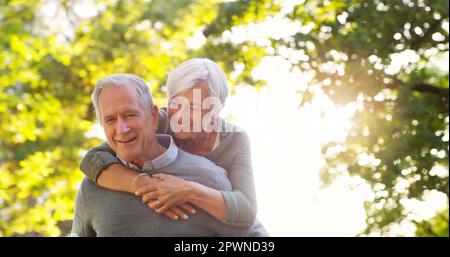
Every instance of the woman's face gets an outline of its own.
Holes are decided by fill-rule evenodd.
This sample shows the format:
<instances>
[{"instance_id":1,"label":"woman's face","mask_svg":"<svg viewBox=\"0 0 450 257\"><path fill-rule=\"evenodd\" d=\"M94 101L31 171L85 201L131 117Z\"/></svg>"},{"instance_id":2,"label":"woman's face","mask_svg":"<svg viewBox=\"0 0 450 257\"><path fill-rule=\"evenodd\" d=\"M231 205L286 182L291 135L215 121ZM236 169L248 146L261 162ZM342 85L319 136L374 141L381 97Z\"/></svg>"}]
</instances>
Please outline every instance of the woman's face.
<instances>
[{"instance_id":1,"label":"woman's face","mask_svg":"<svg viewBox=\"0 0 450 257\"><path fill-rule=\"evenodd\" d=\"M200 80L196 85L185 91L170 98L168 108L168 113L171 130L176 138L183 139L194 138L199 133L211 132L214 119L216 113L214 110L213 105L220 104L220 101L210 95L205 81Z\"/></svg>"}]
</instances>

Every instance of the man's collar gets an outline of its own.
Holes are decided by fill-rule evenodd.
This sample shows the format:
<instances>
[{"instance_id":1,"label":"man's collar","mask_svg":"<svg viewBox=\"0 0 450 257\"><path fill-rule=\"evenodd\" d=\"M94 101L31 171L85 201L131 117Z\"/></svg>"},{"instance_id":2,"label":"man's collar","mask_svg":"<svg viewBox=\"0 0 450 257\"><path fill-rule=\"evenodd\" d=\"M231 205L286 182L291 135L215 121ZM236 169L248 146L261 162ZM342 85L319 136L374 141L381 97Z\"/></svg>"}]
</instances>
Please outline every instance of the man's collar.
<instances>
[{"instance_id":1,"label":"man's collar","mask_svg":"<svg viewBox=\"0 0 450 257\"><path fill-rule=\"evenodd\" d=\"M164 153L152 160L145 161L141 170L138 166L128 162L117 155L118 159L125 165L133 169L140 171L146 171L159 170L167 166L175 161L177 157L178 153L178 149L174 142L173 138L169 135L161 134L157 134L156 137L158 141L166 150Z\"/></svg>"}]
</instances>

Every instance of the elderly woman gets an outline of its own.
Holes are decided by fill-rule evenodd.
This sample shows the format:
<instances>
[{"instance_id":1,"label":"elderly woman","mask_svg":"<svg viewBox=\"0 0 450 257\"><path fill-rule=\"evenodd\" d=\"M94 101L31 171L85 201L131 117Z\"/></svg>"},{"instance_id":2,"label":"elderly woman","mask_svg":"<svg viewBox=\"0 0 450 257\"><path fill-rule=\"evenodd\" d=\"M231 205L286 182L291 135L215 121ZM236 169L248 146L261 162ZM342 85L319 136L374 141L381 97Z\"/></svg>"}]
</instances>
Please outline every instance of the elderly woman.
<instances>
[{"instance_id":1,"label":"elderly woman","mask_svg":"<svg viewBox=\"0 0 450 257\"><path fill-rule=\"evenodd\" d=\"M229 91L225 74L215 62L207 59L194 58L183 63L168 75L167 86L169 97L169 109L159 109L159 122L157 133L166 133L172 135L178 147L190 153L205 157L227 170L233 191L218 191L200 184L164 174L163 170L151 178L121 165L115 154L106 143L95 147L88 152L80 164L80 168L85 175L100 186L108 189L132 193L141 196L145 203L159 213L163 213L173 219L188 219L187 213L195 213L193 206L199 207L217 219L227 224L241 226L249 226L254 223L257 210L251 161L250 144L247 134L237 127L222 120L218 114L225 101Z\"/></svg>"}]
</instances>

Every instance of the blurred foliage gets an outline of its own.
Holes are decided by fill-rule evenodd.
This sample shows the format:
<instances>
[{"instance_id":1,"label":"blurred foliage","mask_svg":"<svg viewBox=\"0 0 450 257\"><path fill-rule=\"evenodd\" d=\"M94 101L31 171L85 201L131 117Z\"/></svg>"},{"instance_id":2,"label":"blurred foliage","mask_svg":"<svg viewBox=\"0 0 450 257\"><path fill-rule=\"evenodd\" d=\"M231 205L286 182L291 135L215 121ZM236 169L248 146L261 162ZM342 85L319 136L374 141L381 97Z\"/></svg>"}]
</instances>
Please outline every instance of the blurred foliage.
<instances>
[{"instance_id":1,"label":"blurred foliage","mask_svg":"<svg viewBox=\"0 0 450 257\"><path fill-rule=\"evenodd\" d=\"M402 204L403 199L423 199L424 193L436 190L448 196L448 121L449 96L448 63L436 63L436 59L448 56L448 1L308 1L296 7L290 17L312 27L309 33L299 33L295 35L297 46L311 57L299 66L313 69L315 74L310 85L317 85L338 104L356 103L364 107L357 110L346 142L333 142L323 147L323 152L328 164L321 172L326 186L343 173L361 177L369 184L374 192L374 199L366 203L368 227L364 233L376 233L387 235L391 226L401 223L409 214ZM447 175L439 175L431 172L434 166L444 166L447 170ZM438 225L446 224L448 237L448 214L447 221ZM407 61L395 66L402 59ZM275 42L282 45L286 42Z\"/></svg>"},{"instance_id":2,"label":"blurred foliage","mask_svg":"<svg viewBox=\"0 0 450 257\"><path fill-rule=\"evenodd\" d=\"M437 213L432 219L423 221L421 222L417 222L416 225L417 228L416 233L417 236L423 236L430 237L434 236L447 237L449 236L448 224L449 216L449 210L447 207L447 209Z\"/></svg>"},{"instance_id":3,"label":"blurred foliage","mask_svg":"<svg viewBox=\"0 0 450 257\"><path fill-rule=\"evenodd\" d=\"M158 105L164 106L164 86L167 73L184 60L197 56L205 56L218 62L228 74L238 74L229 78L232 85L245 84L260 87L266 82L255 80L250 74L264 56L282 55L288 49L307 56L299 60L286 57L297 69L314 74L307 89L299 93L305 105L319 91L323 91L337 103L343 105L354 102L365 106L355 114L347 140L323 146L328 167L321 174L326 185L343 173L362 177L376 193L373 201L367 202L367 233L378 231L385 235L392 224L398 224L407 217L400 200L415 198L420 200L427 191L436 190L448 195L448 175L440 177L430 171L438 164L448 168L448 70L433 64L436 59L448 56L448 1L303 1L283 14L288 20L299 22L299 31L288 38L271 38L268 46L249 39L237 43L223 38L237 27L260 22L283 13L283 1L263 1L165 0L143 1L104 0L84 1L94 5L80 12L80 1L40 1L0 0L0 236L23 235L57 236L69 233L75 196L82 174L76 169L84 150L100 142L88 133L95 121L89 97L96 80L110 73L127 72L136 74L148 81ZM429 220L416 222L418 236L448 235L448 209ZM391 61L400 58L400 54L414 55L415 60L402 65L395 71L389 68ZM189 40L198 35L206 42L199 48L189 46ZM395 188L400 180L409 181L407 189L399 193ZM341 150L332 155L325 154L339 145ZM360 161L362 155L369 156L372 161L364 163Z\"/></svg>"}]
</instances>

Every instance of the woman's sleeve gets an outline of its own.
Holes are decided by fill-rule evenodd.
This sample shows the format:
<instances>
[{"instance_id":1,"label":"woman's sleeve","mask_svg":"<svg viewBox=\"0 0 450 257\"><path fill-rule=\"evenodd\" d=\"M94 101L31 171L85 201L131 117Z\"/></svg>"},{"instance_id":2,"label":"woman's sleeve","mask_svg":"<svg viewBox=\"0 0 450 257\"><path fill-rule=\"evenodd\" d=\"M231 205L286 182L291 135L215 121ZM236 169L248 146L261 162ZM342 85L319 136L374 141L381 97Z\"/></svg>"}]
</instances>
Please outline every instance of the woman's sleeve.
<instances>
[{"instance_id":1,"label":"woman's sleeve","mask_svg":"<svg viewBox=\"0 0 450 257\"><path fill-rule=\"evenodd\" d=\"M223 222L227 224L238 226L248 226L252 225L256 218L257 208L256 196L255 189L252 166L251 157L250 141L246 133L243 132L238 134L238 142L235 143L240 145L240 146L232 162L230 170L228 170L230 181L232 185L232 191L221 191L227 206L227 217Z\"/></svg>"},{"instance_id":2,"label":"woman's sleeve","mask_svg":"<svg viewBox=\"0 0 450 257\"><path fill-rule=\"evenodd\" d=\"M158 109L159 113L159 117L158 126L156 133L159 134L167 134L169 129L169 120L168 115L167 108L162 108Z\"/></svg>"},{"instance_id":3,"label":"woman's sleeve","mask_svg":"<svg viewBox=\"0 0 450 257\"><path fill-rule=\"evenodd\" d=\"M84 157L81 162L79 167L82 172L92 181L97 184L97 179L102 170L106 169L110 165L116 163L120 163L119 159L116 156L115 152L111 149L107 143L103 143L89 150Z\"/></svg>"}]
</instances>

